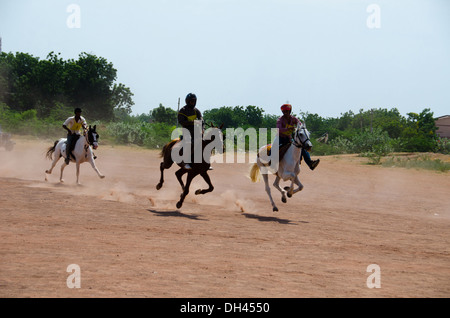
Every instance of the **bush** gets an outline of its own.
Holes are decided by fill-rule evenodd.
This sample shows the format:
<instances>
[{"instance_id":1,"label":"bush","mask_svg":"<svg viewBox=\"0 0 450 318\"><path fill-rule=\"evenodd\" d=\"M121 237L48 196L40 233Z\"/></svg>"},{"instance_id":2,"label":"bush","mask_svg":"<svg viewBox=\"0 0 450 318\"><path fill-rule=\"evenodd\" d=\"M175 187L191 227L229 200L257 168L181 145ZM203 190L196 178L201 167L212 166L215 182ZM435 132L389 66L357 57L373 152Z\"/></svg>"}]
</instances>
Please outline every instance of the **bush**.
<instances>
[{"instance_id":1,"label":"bush","mask_svg":"<svg viewBox=\"0 0 450 318\"><path fill-rule=\"evenodd\" d=\"M450 140L447 138L442 138L440 137L436 139L436 143L434 148L434 152L445 154L450 154Z\"/></svg>"},{"instance_id":2,"label":"bush","mask_svg":"<svg viewBox=\"0 0 450 318\"><path fill-rule=\"evenodd\" d=\"M175 126L170 126L163 123L150 123L140 122L136 123L117 122L111 123L106 126L106 137L111 139L115 142L121 144L133 144L150 148L158 148L170 141L171 133Z\"/></svg>"},{"instance_id":3,"label":"bush","mask_svg":"<svg viewBox=\"0 0 450 318\"><path fill-rule=\"evenodd\" d=\"M381 155L385 155L389 153L393 152L394 149L392 145L392 141L387 132L380 129L382 128L375 128L372 132L368 129L361 133L354 136L352 140L354 147L354 151L358 153L373 152Z\"/></svg>"},{"instance_id":4,"label":"bush","mask_svg":"<svg viewBox=\"0 0 450 318\"><path fill-rule=\"evenodd\" d=\"M442 161L439 159L431 159L430 155L426 154L425 155L421 155L415 158L411 158L403 159L393 157L387 160L383 164L383 166L392 167L394 166L399 167L421 169L433 170L437 171L446 172L450 170L450 164Z\"/></svg>"},{"instance_id":5,"label":"bush","mask_svg":"<svg viewBox=\"0 0 450 318\"><path fill-rule=\"evenodd\" d=\"M355 147L354 143L343 137L339 136L329 142L335 154L343 154L354 153L355 151Z\"/></svg>"}]
</instances>

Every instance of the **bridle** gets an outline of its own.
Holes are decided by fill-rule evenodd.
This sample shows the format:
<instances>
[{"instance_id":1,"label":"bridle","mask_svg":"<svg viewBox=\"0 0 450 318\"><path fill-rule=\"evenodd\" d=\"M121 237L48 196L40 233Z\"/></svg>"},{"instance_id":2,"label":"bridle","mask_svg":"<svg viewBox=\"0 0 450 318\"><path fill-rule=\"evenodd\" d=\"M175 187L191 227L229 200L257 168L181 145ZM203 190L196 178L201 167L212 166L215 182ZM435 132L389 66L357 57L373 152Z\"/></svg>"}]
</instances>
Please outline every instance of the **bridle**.
<instances>
[{"instance_id":1,"label":"bridle","mask_svg":"<svg viewBox=\"0 0 450 318\"><path fill-rule=\"evenodd\" d=\"M85 146L84 148L87 153L87 151L89 146L93 146L93 143L97 140L94 137L94 133L92 132L91 131L91 129L85 129L84 132L84 136L86 141ZM89 135L90 132L92 133L93 139L92 143L89 139Z\"/></svg>"},{"instance_id":2,"label":"bridle","mask_svg":"<svg viewBox=\"0 0 450 318\"><path fill-rule=\"evenodd\" d=\"M302 143L300 136L300 132L301 130L305 131L305 128L303 127L299 129L296 129L292 134L292 144L298 148L303 148L305 143L306 143L311 140L310 139L306 133L303 134L307 137ZM298 137L300 143L297 142L295 136L296 133Z\"/></svg>"}]
</instances>

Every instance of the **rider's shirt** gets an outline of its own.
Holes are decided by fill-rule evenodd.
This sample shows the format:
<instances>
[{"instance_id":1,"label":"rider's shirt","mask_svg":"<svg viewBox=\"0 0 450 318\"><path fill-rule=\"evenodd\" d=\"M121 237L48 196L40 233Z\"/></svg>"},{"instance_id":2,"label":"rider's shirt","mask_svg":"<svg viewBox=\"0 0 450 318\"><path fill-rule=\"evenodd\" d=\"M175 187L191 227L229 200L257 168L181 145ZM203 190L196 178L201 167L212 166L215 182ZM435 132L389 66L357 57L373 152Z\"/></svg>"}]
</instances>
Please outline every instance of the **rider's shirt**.
<instances>
[{"instance_id":1,"label":"rider's shirt","mask_svg":"<svg viewBox=\"0 0 450 318\"><path fill-rule=\"evenodd\" d=\"M185 106L180 109L180 110L178 114L178 120L182 127L187 128L189 128L194 125L194 121L197 120L202 120L202 115L200 111L196 108L190 108L186 106Z\"/></svg>"},{"instance_id":2,"label":"rider's shirt","mask_svg":"<svg viewBox=\"0 0 450 318\"><path fill-rule=\"evenodd\" d=\"M278 118L277 122L277 126L279 134L282 137L290 137L291 135L294 131L297 125L300 121L295 117L293 116L289 116L289 118L284 118L286 117L282 116Z\"/></svg>"},{"instance_id":3,"label":"rider's shirt","mask_svg":"<svg viewBox=\"0 0 450 318\"><path fill-rule=\"evenodd\" d=\"M203 121L202 115L200 111L196 108L191 108L187 106L183 106L178 113L178 121L180 125L184 128L188 130L192 139L194 136L194 125L196 120Z\"/></svg>"},{"instance_id":4,"label":"rider's shirt","mask_svg":"<svg viewBox=\"0 0 450 318\"><path fill-rule=\"evenodd\" d=\"M77 122L75 119L75 116L71 116L73 117L69 117L64 123L65 126L74 134L81 135L81 129L84 127L82 126L87 127L87 125L86 121L84 117L80 116L80 118Z\"/></svg>"}]
</instances>

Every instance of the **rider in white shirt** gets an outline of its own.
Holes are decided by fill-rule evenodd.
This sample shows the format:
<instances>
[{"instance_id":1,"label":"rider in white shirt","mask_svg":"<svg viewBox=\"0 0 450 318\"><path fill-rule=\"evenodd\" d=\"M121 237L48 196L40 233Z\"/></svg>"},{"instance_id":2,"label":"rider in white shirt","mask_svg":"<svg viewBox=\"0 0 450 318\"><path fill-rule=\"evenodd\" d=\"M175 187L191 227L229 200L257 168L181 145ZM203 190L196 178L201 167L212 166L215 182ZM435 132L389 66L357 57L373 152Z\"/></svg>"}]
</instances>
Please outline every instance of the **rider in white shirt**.
<instances>
[{"instance_id":1,"label":"rider in white shirt","mask_svg":"<svg viewBox=\"0 0 450 318\"><path fill-rule=\"evenodd\" d=\"M67 140L67 147L65 163L69 165L71 153L75 146L76 142L81 134L81 129L87 129L87 124L85 118L81 116L82 109L76 107L75 111L75 116L69 117L64 123L62 127L68 131Z\"/></svg>"}]
</instances>

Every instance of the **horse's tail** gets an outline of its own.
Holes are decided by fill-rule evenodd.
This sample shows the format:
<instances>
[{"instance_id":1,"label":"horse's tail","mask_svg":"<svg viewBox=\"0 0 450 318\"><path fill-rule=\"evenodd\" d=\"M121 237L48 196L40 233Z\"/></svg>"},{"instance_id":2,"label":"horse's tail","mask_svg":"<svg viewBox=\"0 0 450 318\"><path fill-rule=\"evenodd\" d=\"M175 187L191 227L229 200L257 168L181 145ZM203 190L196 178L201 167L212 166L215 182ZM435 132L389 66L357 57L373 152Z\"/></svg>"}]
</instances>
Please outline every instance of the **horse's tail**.
<instances>
[{"instance_id":1,"label":"horse's tail","mask_svg":"<svg viewBox=\"0 0 450 318\"><path fill-rule=\"evenodd\" d=\"M165 145L164 146L161 151L159 156L162 158L164 157L166 152L171 150L175 143L179 141L181 139L177 138L175 139L174 139Z\"/></svg>"},{"instance_id":2,"label":"horse's tail","mask_svg":"<svg viewBox=\"0 0 450 318\"><path fill-rule=\"evenodd\" d=\"M256 182L259 181L260 177L260 170L258 165L256 164L258 163L254 163L250 170L250 178L252 182Z\"/></svg>"},{"instance_id":3,"label":"horse's tail","mask_svg":"<svg viewBox=\"0 0 450 318\"><path fill-rule=\"evenodd\" d=\"M57 141L59 140L55 141L53 147L49 147L46 153L46 157L50 160L52 160L52 154L55 152L56 146L57 145L59 141Z\"/></svg>"}]
</instances>

